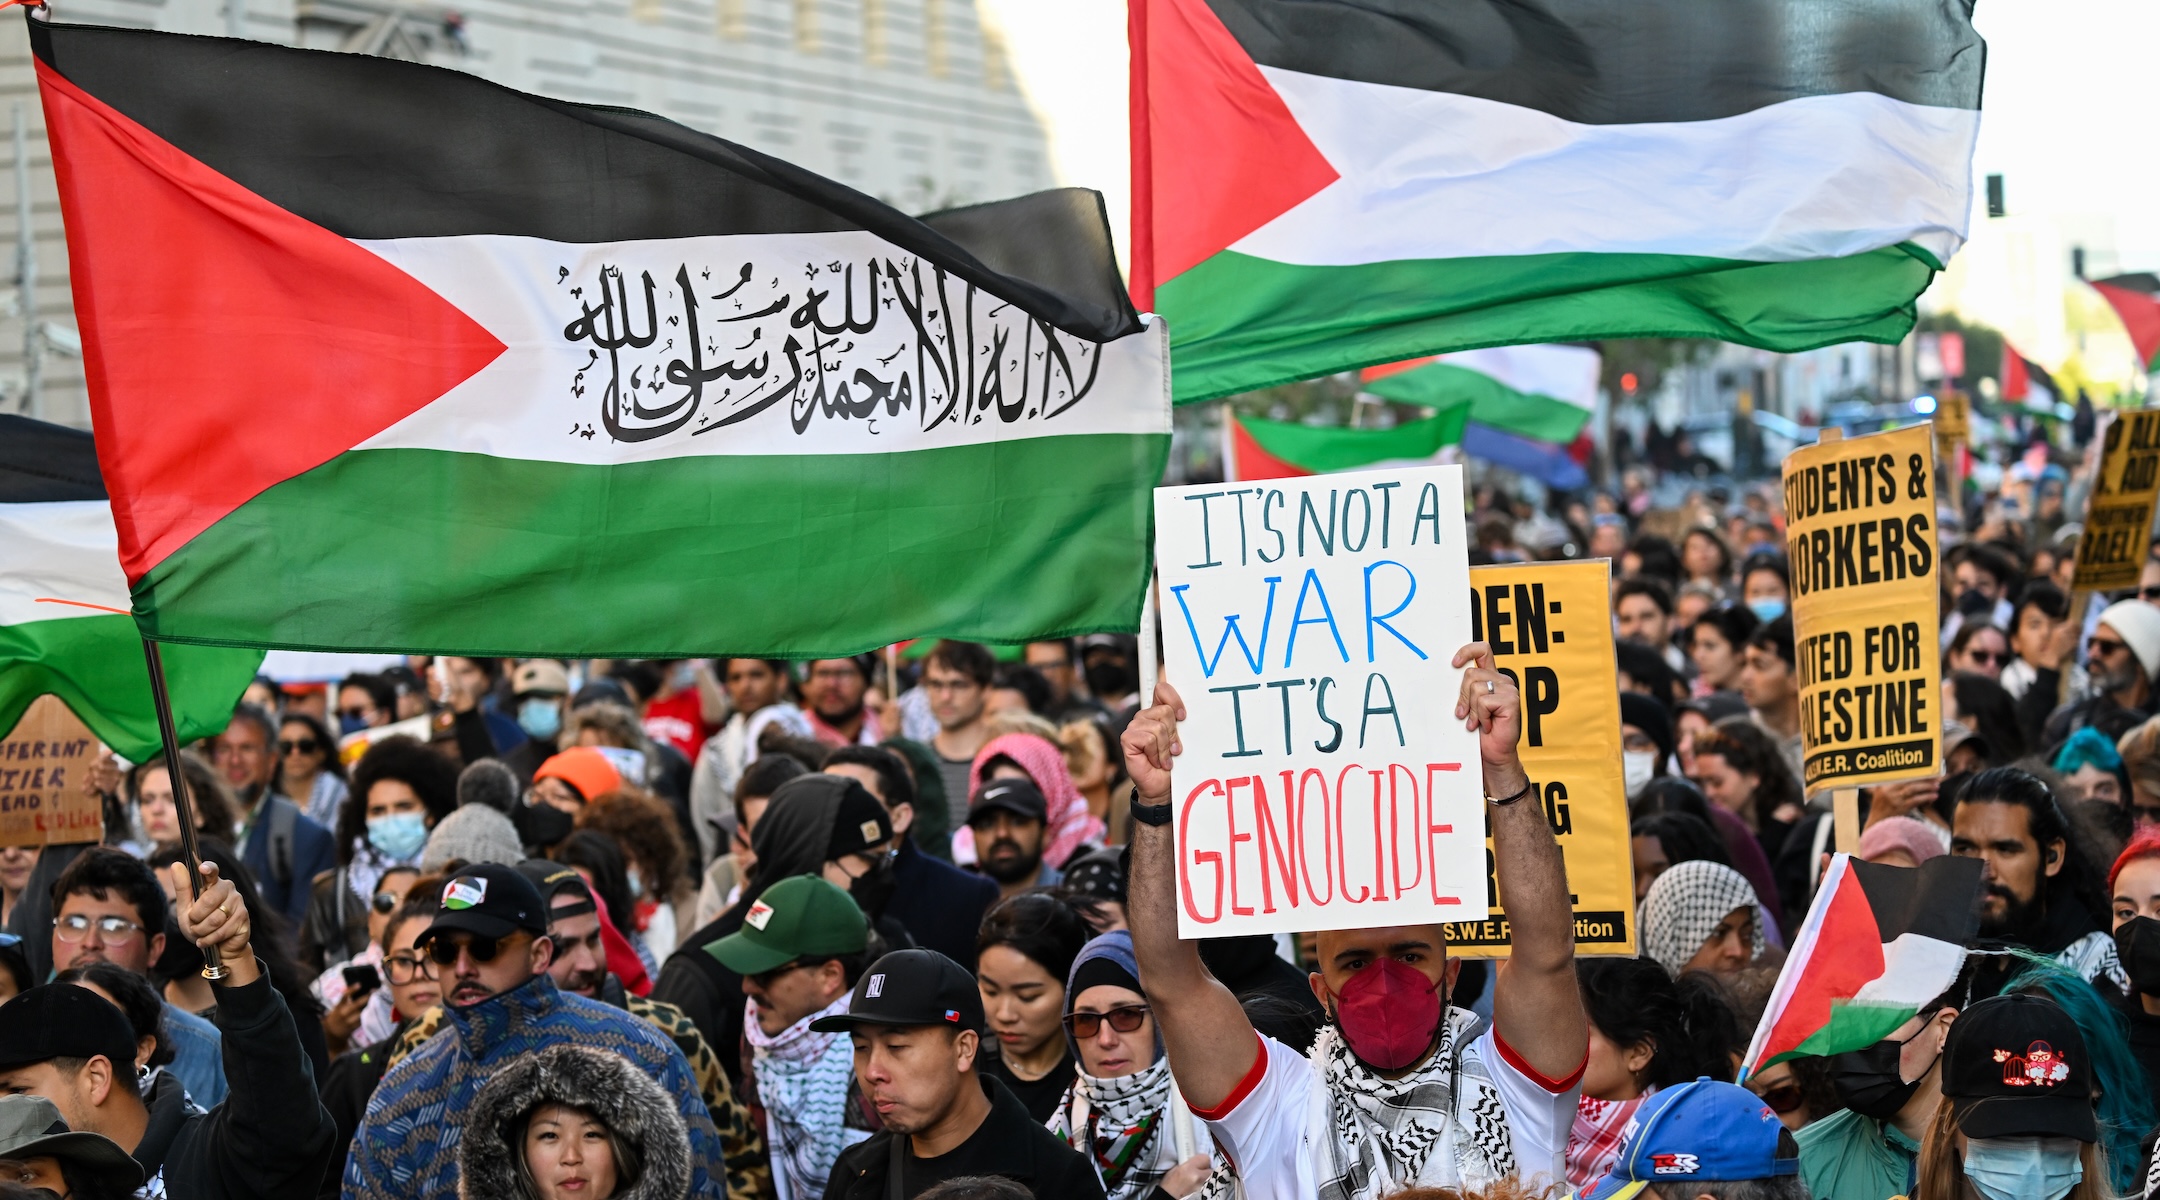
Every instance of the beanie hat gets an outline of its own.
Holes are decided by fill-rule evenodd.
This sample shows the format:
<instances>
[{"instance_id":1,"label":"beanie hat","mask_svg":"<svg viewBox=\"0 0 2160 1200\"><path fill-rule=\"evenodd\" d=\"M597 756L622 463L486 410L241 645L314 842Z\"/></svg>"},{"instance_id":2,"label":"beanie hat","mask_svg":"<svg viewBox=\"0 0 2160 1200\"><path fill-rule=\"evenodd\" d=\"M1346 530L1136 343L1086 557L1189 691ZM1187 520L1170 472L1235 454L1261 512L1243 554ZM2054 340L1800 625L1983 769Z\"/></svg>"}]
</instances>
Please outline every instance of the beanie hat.
<instances>
[{"instance_id":1,"label":"beanie hat","mask_svg":"<svg viewBox=\"0 0 2160 1200\"><path fill-rule=\"evenodd\" d=\"M2160 675L2160 607L2139 599L2117 601L2101 614L2100 623L2113 629L2128 645L2148 678Z\"/></svg>"},{"instance_id":2,"label":"beanie hat","mask_svg":"<svg viewBox=\"0 0 2160 1200\"><path fill-rule=\"evenodd\" d=\"M1622 692L1620 696L1622 723L1637 727L1657 745L1662 757L1670 760L1675 748L1673 723L1664 706L1648 695L1632 692Z\"/></svg>"},{"instance_id":3,"label":"beanie hat","mask_svg":"<svg viewBox=\"0 0 2160 1200\"><path fill-rule=\"evenodd\" d=\"M420 862L422 873L436 873L454 860L469 864L490 863L514 866L526 859L517 830L508 817L488 806L476 804L458 809L439 821L428 837Z\"/></svg>"},{"instance_id":4,"label":"beanie hat","mask_svg":"<svg viewBox=\"0 0 2160 1200\"><path fill-rule=\"evenodd\" d=\"M1885 819L1869 826L1860 838L1858 858L1870 862L1879 854L1892 849L1904 850L1912 859L1915 866L1946 853L1944 842L1926 822L1909 817L1902 816Z\"/></svg>"},{"instance_id":5,"label":"beanie hat","mask_svg":"<svg viewBox=\"0 0 2160 1200\"><path fill-rule=\"evenodd\" d=\"M558 778L575 790L583 800L589 802L622 787L622 776L612 762L597 749L590 747L574 747L548 758L534 772L534 779Z\"/></svg>"}]
</instances>

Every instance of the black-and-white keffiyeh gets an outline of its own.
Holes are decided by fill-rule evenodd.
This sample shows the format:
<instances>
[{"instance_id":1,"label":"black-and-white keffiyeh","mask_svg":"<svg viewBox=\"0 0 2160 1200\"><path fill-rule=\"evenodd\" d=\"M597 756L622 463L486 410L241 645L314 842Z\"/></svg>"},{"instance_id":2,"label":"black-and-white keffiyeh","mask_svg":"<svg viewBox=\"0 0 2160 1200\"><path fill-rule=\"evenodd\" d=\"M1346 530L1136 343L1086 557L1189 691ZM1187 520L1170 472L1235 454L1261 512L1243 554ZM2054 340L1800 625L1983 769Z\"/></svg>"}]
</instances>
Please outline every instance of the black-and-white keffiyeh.
<instances>
[{"instance_id":1,"label":"black-and-white keffiyeh","mask_svg":"<svg viewBox=\"0 0 2160 1200\"><path fill-rule=\"evenodd\" d=\"M1430 1155L1444 1142L1451 1144L1457 1174L1462 1184L1478 1188L1516 1173L1516 1164L1503 1101L1487 1070L1467 1040L1478 1019L1466 1010L1449 1008L1439 1050L1419 1069L1400 1079L1383 1079L1356 1059L1334 1026L1323 1029L1310 1055L1321 1066L1331 1111L1333 1174L1319 1185L1318 1200L1372 1200L1418 1183Z\"/></svg>"},{"instance_id":2,"label":"black-and-white keffiyeh","mask_svg":"<svg viewBox=\"0 0 2160 1200\"><path fill-rule=\"evenodd\" d=\"M1751 959L1759 959L1764 949L1763 922L1759 899L1746 878L1730 867L1706 860L1689 860L1673 865L1654 881L1639 910L1638 923L1644 953L1677 976L1702 948L1721 923L1737 908L1748 907L1755 910Z\"/></svg>"},{"instance_id":3,"label":"black-and-white keffiyeh","mask_svg":"<svg viewBox=\"0 0 2160 1200\"><path fill-rule=\"evenodd\" d=\"M1098 1078L1077 1070L1074 1083L1047 1125L1050 1131L1089 1158L1100 1176L1108 1200L1143 1200L1177 1162L1173 1124L1181 1115L1173 1103L1174 1088L1167 1058L1159 1055L1149 1068L1124 1077ZM1207 1181L1189 1200L1214 1200L1230 1193L1235 1176L1219 1163Z\"/></svg>"}]
</instances>

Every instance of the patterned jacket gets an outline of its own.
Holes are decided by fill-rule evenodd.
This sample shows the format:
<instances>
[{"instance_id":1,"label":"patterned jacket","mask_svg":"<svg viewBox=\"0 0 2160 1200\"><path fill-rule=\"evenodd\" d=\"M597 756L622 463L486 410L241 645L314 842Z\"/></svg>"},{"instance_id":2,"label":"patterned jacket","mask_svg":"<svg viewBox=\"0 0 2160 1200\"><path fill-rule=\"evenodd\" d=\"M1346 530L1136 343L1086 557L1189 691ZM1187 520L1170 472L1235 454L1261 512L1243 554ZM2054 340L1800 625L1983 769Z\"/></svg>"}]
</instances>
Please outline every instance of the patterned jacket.
<instances>
[{"instance_id":1,"label":"patterned jacket","mask_svg":"<svg viewBox=\"0 0 2160 1200\"><path fill-rule=\"evenodd\" d=\"M608 976L599 999L655 1026L682 1050L697 1080L701 1095L719 1135L727 1171L726 1200L777 1200L760 1124L754 1122L748 1106L735 1096L718 1056L693 1022L676 1006L626 993L613 975ZM389 1064L394 1065L439 1032L443 1024L443 1006L428 1009L400 1035L390 1051Z\"/></svg>"},{"instance_id":2,"label":"patterned jacket","mask_svg":"<svg viewBox=\"0 0 2160 1200\"><path fill-rule=\"evenodd\" d=\"M390 1068L369 1103L348 1160L344 1189L347 1200L453 1200L458 1190L458 1150L464 1118L480 1088L495 1071L520 1056L566 1041L619 1054L649 1073L681 1106L694 1160L690 1196L700 1200L722 1200L719 1176L723 1159L719 1140L686 1058L678 1047L650 1024L618 1009L558 990L543 973L515 989L471 1006L445 1010L446 1029Z\"/></svg>"}]
</instances>

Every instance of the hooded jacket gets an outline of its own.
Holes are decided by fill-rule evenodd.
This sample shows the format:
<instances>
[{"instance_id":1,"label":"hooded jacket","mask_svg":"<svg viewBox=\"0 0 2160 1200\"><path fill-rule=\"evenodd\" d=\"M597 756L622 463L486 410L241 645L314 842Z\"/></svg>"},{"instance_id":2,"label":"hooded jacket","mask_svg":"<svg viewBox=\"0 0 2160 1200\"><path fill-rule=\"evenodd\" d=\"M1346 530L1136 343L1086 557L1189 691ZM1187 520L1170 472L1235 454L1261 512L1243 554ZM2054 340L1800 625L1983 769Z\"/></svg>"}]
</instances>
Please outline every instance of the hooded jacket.
<instances>
[{"instance_id":1,"label":"hooded jacket","mask_svg":"<svg viewBox=\"0 0 2160 1200\"><path fill-rule=\"evenodd\" d=\"M573 1045L559 1045L505 1066L478 1094L468 1114L458 1152L460 1200L529 1200L516 1165L522 1141L518 1125L543 1103L562 1104L584 1112L639 1151L643 1163L636 1181L625 1186L619 1175L614 1200L678 1200L690 1187L691 1157L686 1128L671 1098L648 1076L618 1056Z\"/></svg>"}]
</instances>

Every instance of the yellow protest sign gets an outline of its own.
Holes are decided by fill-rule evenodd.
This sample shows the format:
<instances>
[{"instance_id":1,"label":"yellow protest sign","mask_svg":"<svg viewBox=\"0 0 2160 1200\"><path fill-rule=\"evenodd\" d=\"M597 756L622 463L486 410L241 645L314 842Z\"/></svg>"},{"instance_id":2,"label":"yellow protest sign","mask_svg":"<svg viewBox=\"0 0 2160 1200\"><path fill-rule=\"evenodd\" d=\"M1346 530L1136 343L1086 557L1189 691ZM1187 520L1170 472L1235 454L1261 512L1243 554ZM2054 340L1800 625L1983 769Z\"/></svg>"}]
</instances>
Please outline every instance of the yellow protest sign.
<instances>
[{"instance_id":1,"label":"yellow protest sign","mask_svg":"<svg viewBox=\"0 0 2160 1200\"><path fill-rule=\"evenodd\" d=\"M11 731L0 742L0 847L97 842L103 835L102 802L86 792L82 781L98 755L99 740L57 696L45 695L33 701Z\"/></svg>"},{"instance_id":2,"label":"yellow protest sign","mask_svg":"<svg viewBox=\"0 0 2160 1200\"><path fill-rule=\"evenodd\" d=\"M1927 425L1847 440L1830 438L1787 456L1783 477L1806 789L1850 788L1930 776L1940 769L1937 541L1933 438Z\"/></svg>"},{"instance_id":3,"label":"yellow protest sign","mask_svg":"<svg viewBox=\"0 0 2160 1200\"><path fill-rule=\"evenodd\" d=\"M1636 951L1631 843L1621 756L1619 702L1610 610L1609 565L1604 559L1471 568L1473 637L1491 644L1498 667L1515 679L1523 697L1525 723L1521 755L1562 849L1576 922L1578 954L1633 955ZM1486 844L1488 920L1448 925L1450 952L1463 957L1504 957L1508 952L1507 920L1494 871L1488 819Z\"/></svg>"},{"instance_id":4,"label":"yellow protest sign","mask_svg":"<svg viewBox=\"0 0 2160 1200\"><path fill-rule=\"evenodd\" d=\"M2073 589L2103 591L2136 586L2147 554L2156 496L2160 496L2160 408L2119 413L2107 426L2098 473L2088 504L2078 550Z\"/></svg>"},{"instance_id":5,"label":"yellow protest sign","mask_svg":"<svg viewBox=\"0 0 2160 1200\"><path fill-rule=\"evenodd\" d=\"M1949 390L1939 399L1937 410L1933 416L1934 432L1943 445L1967 443L1970 437L1969 398L1962 392Z\"/></svg>"}]
</instances>

